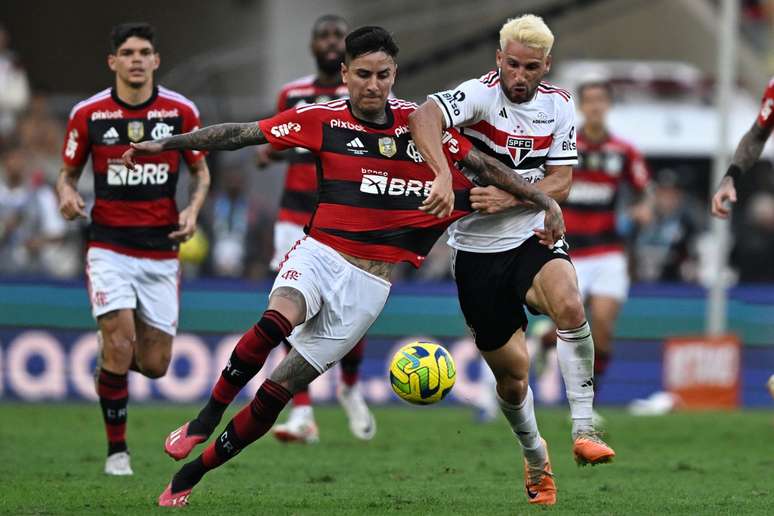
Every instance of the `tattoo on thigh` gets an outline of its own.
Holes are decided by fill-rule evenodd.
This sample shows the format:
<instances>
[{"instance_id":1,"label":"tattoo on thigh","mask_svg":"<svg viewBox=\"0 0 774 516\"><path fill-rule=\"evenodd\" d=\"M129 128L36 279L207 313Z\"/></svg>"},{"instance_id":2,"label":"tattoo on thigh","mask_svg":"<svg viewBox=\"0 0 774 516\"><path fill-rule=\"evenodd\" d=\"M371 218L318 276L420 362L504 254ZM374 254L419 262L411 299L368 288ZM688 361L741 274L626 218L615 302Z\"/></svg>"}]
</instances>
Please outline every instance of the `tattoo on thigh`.
<instances>
[{"instance_id":1,"label":"tattoo on thigh","mask_svg":"<svg viewBox=\"0 0 774 516\"><path fill-rule=\"evenodd\" d=\"M288 354L275 369L270 376L271 380L282 385L294 394L306 387L321 374L292 347Z\"/></svg>"},{"instance_id":2,"label":"tattoo on thigh","mask_svg":"<svg viewBox=\"0 0 774 516\"><path fill-rule=\"evenodd\" d=\"M302 293L297 289L289 287L279 287L271 294L271 298L278 297L286 299L294 303L298 308L301 314L306 315L306 301Z\"/></svg>"}]
</instances>

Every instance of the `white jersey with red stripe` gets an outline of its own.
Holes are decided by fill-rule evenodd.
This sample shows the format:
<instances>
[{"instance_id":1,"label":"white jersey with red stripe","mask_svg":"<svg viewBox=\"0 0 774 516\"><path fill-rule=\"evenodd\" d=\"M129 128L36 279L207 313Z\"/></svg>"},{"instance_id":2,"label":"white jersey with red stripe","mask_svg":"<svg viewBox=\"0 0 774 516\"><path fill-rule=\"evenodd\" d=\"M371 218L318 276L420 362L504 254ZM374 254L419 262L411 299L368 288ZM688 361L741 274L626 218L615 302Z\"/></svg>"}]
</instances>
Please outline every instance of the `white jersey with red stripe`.
<instances>
[{"instance_id":1,"label":"white jersey with red stripe","mask_svg":"<svg viewBox=\"0 0 774 516\"><path fill-rule=\"evenodd\" d=\"M446 128L456 127L481 151L499 160L532 184L544 179L546 165L575 165L577 161L574 102L567 91L547 83L541 83L532 99L523 103L513 103L505 96L500 85L499 73L495 70L479 78L466 81L454 89L428 95L441 108ZM449 229L449 245L459 250L487 253L499 252L515 248L533 235L533 228L543 228L544 211L530 207L520 206L498 214L490 215L474 213L454 223Z\"/></svg>"}]
</instances>

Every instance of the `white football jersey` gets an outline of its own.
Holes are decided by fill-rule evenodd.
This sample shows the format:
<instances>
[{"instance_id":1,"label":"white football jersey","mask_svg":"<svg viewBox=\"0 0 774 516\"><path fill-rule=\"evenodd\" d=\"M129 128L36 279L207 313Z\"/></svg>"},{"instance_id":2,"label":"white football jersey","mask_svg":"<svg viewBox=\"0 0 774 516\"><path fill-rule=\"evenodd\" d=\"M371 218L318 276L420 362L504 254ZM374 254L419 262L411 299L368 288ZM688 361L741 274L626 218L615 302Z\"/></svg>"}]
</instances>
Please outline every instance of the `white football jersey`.
<instances>
[{"instance_id":1,"label":"white football jersey","mask_svg":"<svg viewBox=\"0 0 774 516\"><path fill-rule=\"evenodd\" d=\"M576 165L577 161L575 130L575 108L571 96L567 91L544 82L539 85L534 97L530 101L518 104L507 99L500 86L499 72L495 70L479 78L465 81L455 89L432 94L427 97L437 103L443 112L446 128L456 127L481 151L499 160L532 184L544 179L545 165ZM493 215L474 213L455 222L449 229L449 245L459 250L488 253L499 252L515 248L533 235L533 229L543 227L544 212L534 208L521 206Z\"/></svg>"}]
</instances>

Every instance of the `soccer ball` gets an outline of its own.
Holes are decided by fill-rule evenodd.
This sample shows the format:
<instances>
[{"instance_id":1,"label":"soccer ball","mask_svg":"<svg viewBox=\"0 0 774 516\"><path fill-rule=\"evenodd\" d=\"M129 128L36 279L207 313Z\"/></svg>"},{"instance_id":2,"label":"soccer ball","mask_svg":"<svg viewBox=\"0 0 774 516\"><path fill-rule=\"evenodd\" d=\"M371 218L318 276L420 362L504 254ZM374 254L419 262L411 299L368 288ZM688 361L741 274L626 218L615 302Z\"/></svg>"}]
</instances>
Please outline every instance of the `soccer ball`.
<instances>
[{"instance_id":1,"label":"soccer ball","mask_svg":"<svg viewBox=\"0 0 774 516\"><path fill-rule=\"evenodd\" d=\"M447 350L438 344L427 342L417 341L404 346L396 352L392 359L390 369L390 381L393 391L401 398L409 403L424 405L435 403L443 399L451 390L455 382L456 373L453 359Z\"/></svg>"}]
</instances>

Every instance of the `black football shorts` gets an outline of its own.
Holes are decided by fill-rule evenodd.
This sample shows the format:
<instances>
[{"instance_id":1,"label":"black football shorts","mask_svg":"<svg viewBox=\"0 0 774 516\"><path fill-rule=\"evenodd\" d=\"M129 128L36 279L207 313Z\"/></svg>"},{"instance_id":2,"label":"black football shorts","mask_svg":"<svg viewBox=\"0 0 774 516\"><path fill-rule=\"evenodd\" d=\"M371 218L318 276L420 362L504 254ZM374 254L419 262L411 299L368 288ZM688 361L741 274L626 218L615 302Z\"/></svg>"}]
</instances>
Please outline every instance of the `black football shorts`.
<instances>
[{"instance_id":1,"label":"black football shorts","mask_svg":"<svg viewBox=\"0 0 774 516\"><path fill-rule=\"evenodd\" d=\"M519 328L526 330L527 320L524 308L526 304L526 295L536 275L545 264L554 259L562 259L571 261L564 241L553 249L541 244L537 236L533 236L517 247L510 250L494 253L477 253L457 250L453 259L453 270L458 290L460 306L468 326L472 331L477 347L483 351L493 351L503 346ZM528 307L532 313L539 314L533 307Z\"/></svg>"}]
</instances>

